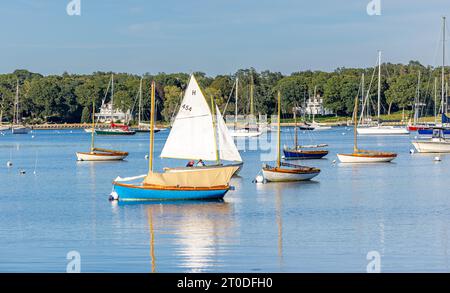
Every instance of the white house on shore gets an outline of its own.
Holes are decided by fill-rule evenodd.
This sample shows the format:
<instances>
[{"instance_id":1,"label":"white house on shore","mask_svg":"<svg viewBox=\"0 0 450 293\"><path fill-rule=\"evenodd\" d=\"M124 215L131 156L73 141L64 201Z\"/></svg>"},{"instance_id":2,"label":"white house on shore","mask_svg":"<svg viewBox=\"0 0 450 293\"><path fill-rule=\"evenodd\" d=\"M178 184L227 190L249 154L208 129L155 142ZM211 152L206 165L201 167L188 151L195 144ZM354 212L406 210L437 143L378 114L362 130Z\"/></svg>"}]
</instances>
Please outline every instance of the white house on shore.
<instances>
[{"instance_id":1,"label":"white house on shore","mask_svg":"<svg viewBox=\"0 0 450 293\"><path fill-rule=\"evenodd\" d=\"M106 122L111 122L111 112L112 110L111 103L106 103L108 104L103 104L100 109L100 112L95 114L96 120L101 123ZM114 122L120 121L122 123L126 123L134 119L129 109L127 112L124 112L118 108L114 108L113 118Z\"/></svg>"},{"instance_id":2,"label":"white house on shore","mask_svg":"<svg viewBox=\"0 0 450 293\"><path fill-rule=\"evenodd\" d=\"M303 110L304 114L309 115L330 115L334 113L331 110L327 109L323 106L323 99L320 95L316 95L316 96L309 97L304 106Z\"/></svg>"}]
</instances>

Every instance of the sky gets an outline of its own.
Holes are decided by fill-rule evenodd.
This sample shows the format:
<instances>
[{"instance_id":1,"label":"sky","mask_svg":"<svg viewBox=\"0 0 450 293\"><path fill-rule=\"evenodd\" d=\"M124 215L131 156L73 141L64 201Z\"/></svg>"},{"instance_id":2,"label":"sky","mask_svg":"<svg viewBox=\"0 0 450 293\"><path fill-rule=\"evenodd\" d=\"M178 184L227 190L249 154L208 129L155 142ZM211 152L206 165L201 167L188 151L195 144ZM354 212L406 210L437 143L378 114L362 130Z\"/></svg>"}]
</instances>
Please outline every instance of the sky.
<instances>
[{"instance_id":1,"label":"sky","mask_svg":"<svg viewBox=\"0 0 450 293\"><path fill-rule=\"evenodd\" d=\"M98 71L126 72L136 74L166 72L190 72L201 71L211 75L235 73L238 69L253 67L257 70L279 71L285 74L305 70L317 70L332 71L339 67L369 67L375 65L378 49L383 51L383 62L406 63L410 60L417 60L424 64L438 66L441 62L441 17L447 13L450 18L450 0L381 0L381 15L367 15L366 7L371 0L166 0L81 0L81 15L68 16L66 9L71 0L1 0L0 5L0 73L12 72L16 69L26 69L44 74L60 74L64 72L86 74Z\"/></svg>"}]
</instances>

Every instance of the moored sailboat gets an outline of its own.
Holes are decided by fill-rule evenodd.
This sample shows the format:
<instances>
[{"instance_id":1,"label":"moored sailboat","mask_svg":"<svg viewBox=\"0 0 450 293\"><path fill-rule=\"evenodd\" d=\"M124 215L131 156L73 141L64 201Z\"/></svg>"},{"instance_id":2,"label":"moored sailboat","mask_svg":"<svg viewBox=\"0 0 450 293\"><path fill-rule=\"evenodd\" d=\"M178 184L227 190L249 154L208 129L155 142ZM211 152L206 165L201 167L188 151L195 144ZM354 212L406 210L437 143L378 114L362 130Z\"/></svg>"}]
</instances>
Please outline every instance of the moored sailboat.
<instances>
[{"instance_id":1,"label":"moored sailboat","mask_svg":"<svg viewBox=\"0 0 450 293\"><path fill-rule=\"evenodd\" d=\"M346 153L337 154L338 159L343 163L371 163L390 162L397 157L396 153L387 152L383 152L368 150L362 150L358 148L357 141L358 132L357 131L358 117L357 113L358 109L358 96L355 99L354 116L353 114L354 122L354 144L353 153L345 154Z\"/></svg>"},{"instance_id":2,"label":"moored sailboat","mask_svg":"<svg viewBox=\"0 0 450 293\"><path fill-rule=\"evenodd\" d=\"M361 135L406 135L410 133L406 127L399 127L382 125L380 122L381 98L381 50L378 53L378 90L377 95L378 99L377 106L377 123L375 126L371 125L367 125L363 126L364 125L355 126L357 129L357 133ZM368 106L368 102L370 89L369 89L365 98L364 103Z\"/></svg>"},{"instance_id":3,"label":"moored sailboat","mask_svg":"<svg viewBox=\"0 0 450 293\"><path fill-rule=\"evenodd\" d=\"M77 152L76 155L78 161L113 161L122 160L128 156L128 152L119 151L111 150L100 148L96 148L94 142L95 130L94 132L95 124L95 101L93 101L92 121L91 136L91 147L89 152Z\"/></svg>"},{"instance_id":4,"label":"moored sailboat","mask_svg":"<svg viewBox=\"0 0 450 293\"><path fill-rule=\"evenodd\" d=\"M321 148L327 146L326 144L318 145L310 145L304 146L298 145L298 128L296 114L296 109L294 109L294 124L295 122L294 129L294 148L285 147L283 150L284 156L286 160L314 159L320 159L327 155L328 151Z\"/></svg>"},{"instance_id":5,"label":"moored sailboat","mask_svg":"<svg viewBox=\"0 0 450 293\"><path fill-rule=\"evenodd\" d=\"M16 91L16 96L14 104L13 121L13 125L12 123L11 128L12 134L28 134L30 130L29 128L21 124L20 117L19 96L19 80L17 80Z\"/></svg>"},{"instance_id":6,"label":"moored sailboat","mask_svg":"<svg viewBox=\"0 0 450 293\"><path fill-rule=\"evenodd\" d=\"M433 130L433 134L431 139L421 140L416 140L412 142L412 143L416 150L420 153L450 153L450 140L446 139L443 128L435 127Z\"/></svg>"},{"instance_id":7,"label":"moored sailboat","mask_svg":"<svg viewBox=\"0 0 450 293\"><path fill-rule=\"evenodd\" d=\"M320 169L316 168L297 165L293 164L281 163L281 134L280 136L281 124L280 122L281 118L281 95L278 91L278 122L277 145L277 164L274 168L266 164L263 165L262 171L264 179L270 182L281 182L298 181L302 181L309 180L315 177L320 174Z\"/></svg>"},{"instance_id":8,"label":"moored sailboat","mask_svg":"<svg viewBox=\"0 0 450 293\"><path fill-rule=\"evenodd\" d=\"M110 128L100 129L95 129L95 133L98 135L132 135L136 134L136 132L130 129L127 125L115 124L114 121L114 75L111 75L111 109Z\"/></svg>"},{"instance_id":9,"label":"moored sailboat","mask_svg":"<svg viewBox=\"0 0 450 293\"><path fill-rule=\"evenodd\" d=\"M261 135L263 133L257 127L255 128L249 126L245 128L238 128L238 100L239 84L239 80L240 79L236 78L235 85L235 118L234 129L230 131L231 138L232 137L257 137ZM253 80L250 86L250 107L251 113L250 117L253 119L254 118L253 111ZM250 123L251 125L251 121L246 121Z\"/></svg>"},{"instance_id":10,"label":"moored sailboat","mask_svg":"<svg viewBox=\"0 0 450 293\"><path fill-rule=\"evenodd\" d=\"M154 82L152 82L151 101L151 113L149 170L148 174L124 179L119 177L114 180L113 185L114 192L120 201L170 200L182 200L217 199L223 198L227 192L231 189L229 182L233 174L237 168L232 166L228 167L214 169L198 170L188 172L164 173L158 173L153 171L154 128L155 88ZM143 180L137 183L125 183L125 182L141 180ZM186 108L192 111L194 108ZM192 107L188 105L183 105L186 107Z\"/></svg>"},{"instance_id":11,"label":"moored sailboat","mask_svg":"<svg viewBox=\"0 0 450 293\"><path fill-rule=\"evenodd\" d=\"M161 158L166 158L192 160L213 161L213 164L205 166L198 166L167 168L163 169L167 172L180 172L222 168L228 166L238 167L235 174L239 172L243 165L243 161L226 126L225 122L218 108L211 99L211 106L210 108L193 74L191 77L179 110L175 118L168 138L161 153ZM231 162L225 164L224 165L223 161Z\"/></svg>"}]
</instances>

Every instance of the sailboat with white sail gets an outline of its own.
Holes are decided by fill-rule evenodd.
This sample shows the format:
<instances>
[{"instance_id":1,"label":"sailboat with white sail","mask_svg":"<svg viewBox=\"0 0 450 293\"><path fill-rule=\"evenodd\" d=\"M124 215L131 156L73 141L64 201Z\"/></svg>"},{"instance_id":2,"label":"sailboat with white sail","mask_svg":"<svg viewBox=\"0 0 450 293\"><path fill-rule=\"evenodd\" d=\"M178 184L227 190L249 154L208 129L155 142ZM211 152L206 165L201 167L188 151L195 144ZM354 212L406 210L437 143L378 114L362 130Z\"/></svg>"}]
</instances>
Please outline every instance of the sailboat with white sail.
<instances>
[{"instance_id":1,"label":"sailboat with white sail","mask_svg":"<svg viewBox=\"0 0 450 293\"><path fill-rule=\"evenodd\" d=\"M161 158L168 158L190 160L214 161L213 164L206 166L195 166L172 168L165 168L165 172L195 171L199 169L209 169L222 168L226 166L232 166L237 167L236 175L243 166L243 161L230 134L223 118L217 106L215 106L211 97L211 109L209 106L194 76L195 75L191 75L189 83L177 115L174 120L172 127L161 154ZM232 162L224 165L223 161Z\"/></svg>"},{"instance_id":2,"label":"sailboat with white sail","mask_svg":"<svg viewBox=\"0 0 450 293\"><path fill-rule=\"evenodd\" d=\"M153 167L154 139L155 103L155 85L152 81L151 101L150 136L149 169L148 174L126 178L117 177L113 182L113 197L117 197L119 201L136 201L159 200L188 200L221 199L231 189L230 180L233 174L238 168L233 166L211 169L197 169L194 171L168 172L162 173L154 172ZM201 114L202 109L198 109L199 103L191 104L182 103L181 109L177 116L181 119L177 121L173 124L181 124L183 118L188 120L193 117L189 113ZM201 125L210 122L211 116L200 115L199 119L189 125L195 125L205 131L210 131L208 128ZM174 133L178 135L183 135L179 131L190 129L177 127ZM189 95L195 96L199 91L193 89ZM180 147L183 148L185 141L181 141ZM188 99L189 103L194 100Z\"/></svg>"},{"instance_id":3,"label":"sailboat with white sail","mask_svg":"<svg viewBox=\"0 0 450 293\"><path fill-rule=\"evenodd\" d=\"M14 104L13 119L13 123L11 127L12 134L28 134L30 130L30 129L22 124L21 121L19 97L19 80L17 80L16 91L16 95Z\"/></svg>"},{"instance_id":4,"label":"sailboat with white sail","mask_svg":"<svg viewBox=\"0 0 450 293\"><path fill-rule=\"evenodd\" d=\"M357 128L357 133L361 135L407 135L410 133L406 127L399 127L382 125L380 122L381 98L381 50L378 53L378 90L377 94L378 98L377 105L377 122L375 126L365 125L366 126L359 125ZM369 106L368 102L369 98L370 89L369 89L365 98L363 107L365 105Z\"/></svg>"}]
</instances>

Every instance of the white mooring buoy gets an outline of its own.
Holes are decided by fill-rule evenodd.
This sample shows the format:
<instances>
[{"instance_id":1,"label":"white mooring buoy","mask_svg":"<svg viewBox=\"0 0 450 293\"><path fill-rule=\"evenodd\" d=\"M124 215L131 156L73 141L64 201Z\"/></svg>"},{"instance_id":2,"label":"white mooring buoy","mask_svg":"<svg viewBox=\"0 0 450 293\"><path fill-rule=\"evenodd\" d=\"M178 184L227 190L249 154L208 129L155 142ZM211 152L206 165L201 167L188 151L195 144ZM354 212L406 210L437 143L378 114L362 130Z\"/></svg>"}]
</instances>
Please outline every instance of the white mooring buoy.
<instances>
[{"instance_id":1,"label":"white mooring buoy","mask_svg":"<svg viewBox=\"0 0 450 293\"><path fill-rule=\"evenodd\" d=\"M7 161L7 164L6 164L8 168L12 167L13 165L11 161Z\"/></svg>"},{"instance_id":2,"label":"white mooring buoy","mask_svg":"<svg viewBox=\"0 0 450 293\"><path fill-rule=\"evenodd\" d=\"M119 198L118 194L116 193L118 192L112 191L110 194L109 200L110 199L112 201L117 201Z\"/></svg>"},{"instance_id":3,"label":"white mooring buoy","mask_svg":"<svg viewBox=\"0 0 450 293\"><path fill-rule=\"evenodd\" d=\"M257 175L255 178L256 183L264 183L264 177L261 175Z\"/></svg>"},{"instance_id":4,"label":"white mooring buoy","mask_svg":"<svg viewBox=\"0 0 450 293\"><path fill-rule=\"evenodd\" d=\"M415 152L415 150L414 149L410 149L410 154L414 154Z\"/></svg>"}]
</instances>

